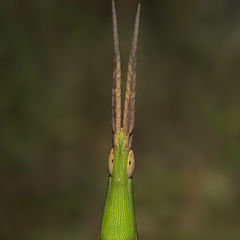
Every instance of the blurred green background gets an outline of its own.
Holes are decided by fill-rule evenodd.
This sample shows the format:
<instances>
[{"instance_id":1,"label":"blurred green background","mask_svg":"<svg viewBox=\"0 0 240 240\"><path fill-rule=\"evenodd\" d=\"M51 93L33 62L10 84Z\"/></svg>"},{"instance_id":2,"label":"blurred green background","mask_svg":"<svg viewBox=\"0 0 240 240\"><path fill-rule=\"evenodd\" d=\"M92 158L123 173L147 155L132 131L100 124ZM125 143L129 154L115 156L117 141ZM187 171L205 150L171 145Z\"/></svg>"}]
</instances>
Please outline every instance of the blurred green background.
<instances>
[{"instance_id":1,"label":"blurred green background","mask_svg":"<svg viewBox=\"0 0 240 240\"><path fill-rule=\"evenodd\" d=\"M0 0L0 120L1 124L0 145L0 240L7 240L91 240L97 237L104 200L107 180L107 159L111 144L111 99L113 52L111 14L111 0L40 0ZM239 184L240 154L240 14L240 0L181 0L168 0L158 1L142 0L142 12L137 71L137 82L136 123L134 133L134 148L137 163L134 176L135 204L140 240L209 240L233 240L240 239L240 188ZM120 42L124 74L126 70L137 0L117 0Z\"/></svg>"}]
</instances>

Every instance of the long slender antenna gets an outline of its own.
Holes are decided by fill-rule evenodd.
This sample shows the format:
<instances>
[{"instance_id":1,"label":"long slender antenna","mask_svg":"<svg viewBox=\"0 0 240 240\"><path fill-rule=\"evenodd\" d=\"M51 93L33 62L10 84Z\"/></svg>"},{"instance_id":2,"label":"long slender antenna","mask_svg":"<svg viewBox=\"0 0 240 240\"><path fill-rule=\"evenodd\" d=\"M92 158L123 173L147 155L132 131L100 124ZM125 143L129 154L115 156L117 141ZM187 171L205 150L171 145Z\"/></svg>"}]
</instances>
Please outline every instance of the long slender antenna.
<instances>
[{"instance_id":1,"label":"long slender antenna","mask_svg":"<svg viewBox=\"0 0 240 240\"><path fill-rule=\"evenodd\" d=\"M127 79L125 95L124 113L123 120L123 130L126 135L130 135L132 133L135 123L135 106L136 86L136 55L138 39L139 26L140 18L140 11L141 5L139 2L138 6L135 21L133 37L132 44L131 52L130 52L128 68Z\"/></svg>"},{"instance_id":2,"label":"long slender antenna","mask_svg":"<svg viewBox=\"0 0 240 240\"><path fill-rule=\"evenodd\" d=\"M112 98L112 128L114 133L119 133L121 129L121 63L119 47L118 33L117 24L117 19L115 5L115 1L113 0L112 3L112 11L113 29L114 49L114 64L113 77Z\"/></svg>"}]
</instances>

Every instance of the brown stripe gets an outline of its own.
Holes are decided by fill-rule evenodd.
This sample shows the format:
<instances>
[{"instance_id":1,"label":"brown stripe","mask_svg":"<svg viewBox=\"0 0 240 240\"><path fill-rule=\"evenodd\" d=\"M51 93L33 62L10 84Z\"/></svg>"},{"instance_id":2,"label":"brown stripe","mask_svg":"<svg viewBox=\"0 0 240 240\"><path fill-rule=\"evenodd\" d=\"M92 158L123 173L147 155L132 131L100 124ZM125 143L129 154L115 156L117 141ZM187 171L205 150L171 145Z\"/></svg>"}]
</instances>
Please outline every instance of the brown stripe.
<instances>
[{"instance_id":1,"label":"brown stripe","mask_svg":"<svg viewBox=\"0 0 240 240\"><path fill-rule=\"evenodd\" d=\"M130 52L128 68L127 79L125 97L124 111L123 124L123 130L125 134L130 135L133 130L135 122L135 106L136 86L136 55L138 39L139 26L140 16L140 11L141 5L139 2L135 21L134 30L132 44L131 52Z\"/></svg>"},{"instance_id":2,"label":"brown stripe","mask_svg":"<svg viewBox=\"0 0 240 240\"><path fill-rule=\"evenodd\" d=\"M119 133L121 128L121 64L119 46L118 34L117 25L117 19L115 5L115 1L113 0L112 3L112 9L113 29L114 50L114 63L113 78L112 99L112 126L113 130L115 133Z\"/></svg>"}]
</instances>

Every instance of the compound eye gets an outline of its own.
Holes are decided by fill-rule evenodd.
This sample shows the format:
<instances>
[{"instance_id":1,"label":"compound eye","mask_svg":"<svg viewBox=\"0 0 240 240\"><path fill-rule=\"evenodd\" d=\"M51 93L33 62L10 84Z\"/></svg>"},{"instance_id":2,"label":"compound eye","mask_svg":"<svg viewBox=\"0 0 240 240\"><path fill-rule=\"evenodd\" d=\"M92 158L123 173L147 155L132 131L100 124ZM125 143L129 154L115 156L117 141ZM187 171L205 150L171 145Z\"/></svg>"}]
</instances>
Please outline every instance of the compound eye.
<instances>
[{"instance_id":1,"label":"compound eye","mask_svg":"<svg viewBox=\"0 0 240 240\"><path fill-rule=\"evenodd\" d=\"M133 150L130 150L128 154L127 170L127 174L128 178L131 178L133 174L135 165L135 160Z\"/></svg>"},{"instance_id":2,"label":"compound eye","mask_svg":"<svg viewBox=\"0 0 240 240\"><path fill-rule=\"evenodd\" d=\"M109 154L108 161L108 171L111 176L112 176L113 170L114 155L114 149L112 148Z\"/></svg>"}]
</instances>

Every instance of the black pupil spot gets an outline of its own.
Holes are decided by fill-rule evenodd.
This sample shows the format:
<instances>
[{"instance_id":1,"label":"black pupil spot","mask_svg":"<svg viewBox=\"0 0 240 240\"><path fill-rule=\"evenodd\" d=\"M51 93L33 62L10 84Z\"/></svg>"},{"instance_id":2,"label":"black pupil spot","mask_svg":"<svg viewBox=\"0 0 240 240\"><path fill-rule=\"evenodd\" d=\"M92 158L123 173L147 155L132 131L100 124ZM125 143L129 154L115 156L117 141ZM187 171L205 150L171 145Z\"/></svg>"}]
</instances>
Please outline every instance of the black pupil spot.
<instances>
[{"instance_id":1,"label":"black pupil spot","mask_svg":"<svg viewBox=\"0 0 240 240\"><path fill-rule=\"evenodd\" d=\"M131 165L131 161L129 161L129 165Z\"/></svg>"},{"instance_id":2,"label":"black pupil spot","mask_svg":"<svg viewBox=\"0 0 240 240\"><path fill-rule=\"evenodd\" d=\"M113 160L112 158L112 162L113 164Z\"/></svg>"}]
</instances>

